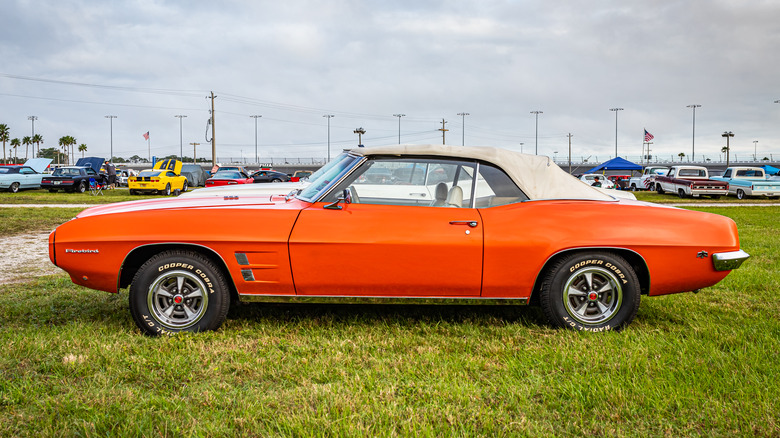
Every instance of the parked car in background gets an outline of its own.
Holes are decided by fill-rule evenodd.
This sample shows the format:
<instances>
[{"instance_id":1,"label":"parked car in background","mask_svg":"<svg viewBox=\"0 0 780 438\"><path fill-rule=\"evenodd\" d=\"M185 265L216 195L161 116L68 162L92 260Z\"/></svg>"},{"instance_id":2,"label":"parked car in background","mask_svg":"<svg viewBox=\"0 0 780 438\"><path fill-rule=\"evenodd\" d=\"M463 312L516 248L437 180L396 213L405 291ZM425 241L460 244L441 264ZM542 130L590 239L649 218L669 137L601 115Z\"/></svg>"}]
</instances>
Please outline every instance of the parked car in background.
<instances>
[{"instance_id":1,"label":"parked car in background","mask_svg":"<svg viewBox=\"0 0 780 438\"><path fill-rule=\"evenodd\" d=\"M116 177L117 185L123 187L128 187L128 178L131 176L137 176L137 172L132 169L117 169L116 173Z\"/></svg>"},{"instance_id":2,"label":"parked car in background","mask_svg":"<svg viewBox=\"0 0 780 438\"><path fill-rule=\"evenodd\" d=\"M348 150L321 168L297 196L278 197L271 203L267 195L195 196L108 204L87 209L49 234L49 259L68 273L75 284L112 293L129 286L129 308L140 331L152 335L217 329L227 316L231 301L333 303L520 304L539 303L551 326L577 330L602 331L625 328L636 316L642 295L653 296L701 289L715 285L750 256L740 248L736 222L720 215L622 199L576 180L547 158L494 148L432 145L402 145ZM419 167L422 178L410 183L361 177L375 173L382 174L410 166Z\"/></svg>"},{"instance_id":3,"label":"parked car in background","mask_svg":"<svg viewBox=\"0 0 780 438\"><path fill-rule=\"evenodd\" d=\"M760 167L744 167L740 166L727 168L723 175L718 177L712 177L712 179L727 182L729 193L734 195L740 200L750 196L763 197L780 197L780 181L774 181L768 180L764 170Z\"/></svg>"},{"instance_id":4,"label":"parked car in background","mask_svg":"<svg viewBox=\"0 0 780 438\"><path fill-rule=\"evenodd\" d=\"M630 175L610 175L606 177L609 181L613 182L615 188L619 190L629 190L629 185Z\"/></svg>"},{"instance_id":5,"label":"parked car in background","mask_svg":"<svg viewBox=\"0 0 780 438\"><path fill-rule=\"evenodd\" d=\"M670 167L662 166L649 166L644 168L641 176L635 177L631 177L629 180L629 190L635 191L640 190L646 190L655 191L655 180L658 175L665 175L668 171Z\"/></svg>"},{"instance_id":6,"label":"parked car in background","mask_svg":"<svg viewBox=\"0 0 780 438\"><path fill-rule=\"evenodd\" d=\"M137 176L132 176L128 177L128 184L130 195L137 195L145 193L150 194L162 194L167 196L173 193L177 194L188 191L188 183L186 177L180 175L182 165L181 161L173 159L164 159L156 162L152 170L142 170Z\"/></svg>"},{"instance_id":7,"label":"parked car in background","mask_svg":"<svg viewBox=\"0 0 780 438\"><path fill-rule=\"evenodd\" d=\"M221 169L205 181L205 187L209 187L244 184L250 184L255 181L244 172L236 170L225 170Z\"/></svg>"},{"instance_id":8,"label":"parked car in background","mask_svg":"<svg viewBox=\"0 0 780 438\"><path fill-rule=\"evenodd\" d=\"M96 183L107 183L107 179L105 175L101 175L93 167L75 166L66 166L57 168L51 175L44 175L41 181L40 187L51 192L56 192L60 190L67 192L75 192L84 193L89 187L90 183L90 179L94 179Z\"/></svg>"},{"instance_id":9,"label":"parked car in background","mask_svg":"<svg viewBox=\"0 0 780 438\"><path fill-rule=\"evenodd\" d=\"M22 165L0 166L0 190L6 190L12 193L16 193L20 190L29 189L39 189L41 185L41 181L44 175L43 173L52 160L47 158L37 158L28 160Z\"/></svg>"},{"instance_id":10,"label":"parked car in background","mask_svg":"<svg viewBox=\"0 0 780 438\"><path fill-rule=\"evenodd\" d=\"M678 165L670 168L666 175L660 175L655 178L655 186L657 193L661 194L666 193L677 194L680 198L706 196L716 199L723 195L727 195L729 188L727 182L710 179L708 169L702 166L696 166Z\"/></svg>"},{"instance_id":11,"label":"parked car in background","mask_svg":"<svg viewBox=\"0 0 780 438\"><path fill-rule=\"evenodd\" d=\"M597 176L601 184L601 188L610 189L615 188L615 184L603 175L599 174L585 174L581 175L579 179L589 185L593 185L595 183L595 179Z\"/></svg>"},{"instance_id":12,"label":"parked car in background","mask_svg":"<svg viewBox=\"0 0 780 438\"><path fill-rule=\"evenodd\" d=\"M282 182L286 182L290 180L290 178L287 174L280 172L272 170L267 170L261 169L251 174L254 183L260 183L271 182L275 183Z\"/></svg>"},{"instance_id":13,"label":"parked car in background","mask_svg":"<svg viewBox=\"0 0 780 438\"><path fill-rule=\"evenodd\" d=\"M201 165L195 164L189 163L191 164L183 164L182 166L181 175L185 176L187 179L189 187L195 188L200 186L201 187L205 186L205 182L208 177L208 175Z\"/></svg>"},{"instance_id":14,"label":"parked car in background","mask_svg":"<svg viewBox=\"0 0 780 438\"><path fill-rule=\"evenodd\" d=\"M298 181L307 179L313 172L314 171L304 170L296 170L290 178L289 182L296 182Z\"/></svg>"}]
</instances>

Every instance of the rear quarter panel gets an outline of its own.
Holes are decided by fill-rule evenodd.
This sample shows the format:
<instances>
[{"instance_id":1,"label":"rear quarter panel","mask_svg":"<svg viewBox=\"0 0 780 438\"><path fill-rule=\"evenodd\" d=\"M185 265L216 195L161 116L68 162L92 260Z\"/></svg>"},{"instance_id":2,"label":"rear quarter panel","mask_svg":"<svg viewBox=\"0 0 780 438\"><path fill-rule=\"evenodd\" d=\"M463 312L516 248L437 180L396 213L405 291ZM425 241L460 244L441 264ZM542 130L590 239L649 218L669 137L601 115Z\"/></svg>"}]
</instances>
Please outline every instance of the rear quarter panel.
<instances>
[{"instance_id":1,"label":"rear quarter panel","mask_svg":"<svg viewBox=\"0 0 780 438\"><path fill-rule=\"evenodd\" d=\"M645 260L650 276L650 296L689 291L713 285L723 279L728 273L715 271L710 257L698 258L700 250L709 253L739 250L736 226L731 219L717 215L629 201L613 202L578 201L532 201L480 210L484 223L485 246L484 253L483 296L493 297L513 295L530 296L538 276L550 258L562 252L581 249L592 251L601 248L618 248L636 252Z\"/></svg>"}]
</instances>

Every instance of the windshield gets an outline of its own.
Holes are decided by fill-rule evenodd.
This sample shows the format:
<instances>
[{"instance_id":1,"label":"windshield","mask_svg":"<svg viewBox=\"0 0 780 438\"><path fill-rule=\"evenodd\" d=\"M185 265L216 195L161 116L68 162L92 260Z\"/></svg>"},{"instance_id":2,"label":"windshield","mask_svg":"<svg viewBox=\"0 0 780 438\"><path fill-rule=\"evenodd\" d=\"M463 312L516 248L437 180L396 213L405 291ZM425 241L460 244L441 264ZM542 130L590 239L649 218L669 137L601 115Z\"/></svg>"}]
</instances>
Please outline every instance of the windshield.
<instances>
[{"instance_id":1,"label":"windshield","mask_svg":"<svg viewBox=\"0 0 780 438\"><path fill-rule=\"evenodd\" d=\"M303 189L297 197L305 201L312 202L316 201L329 187L337 181L358 162L363 158L345 153L343 153L312 174L308 179L310 185Z\"/></svg>"}]
</instances>

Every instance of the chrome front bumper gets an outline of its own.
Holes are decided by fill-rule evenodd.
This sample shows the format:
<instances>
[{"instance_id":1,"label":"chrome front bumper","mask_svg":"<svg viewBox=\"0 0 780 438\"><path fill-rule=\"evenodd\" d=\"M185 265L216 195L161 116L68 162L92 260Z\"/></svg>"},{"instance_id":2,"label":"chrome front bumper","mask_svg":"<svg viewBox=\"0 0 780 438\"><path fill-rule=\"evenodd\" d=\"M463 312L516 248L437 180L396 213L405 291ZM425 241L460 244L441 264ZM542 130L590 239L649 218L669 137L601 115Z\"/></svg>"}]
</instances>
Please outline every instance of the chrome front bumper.
<instances>
[{"instance_id":1,"label":"chrome front bumper","mask_svg":"<svg viewBox=\"0 0 780 438\"><path fill-rule=\"evenodd\" d=\"M722 253L714 253L712 257L714 269L717 271L731 270L739 268L744 261L748 259L751 256L742 250Z\"/></svg>"}]
</instances>

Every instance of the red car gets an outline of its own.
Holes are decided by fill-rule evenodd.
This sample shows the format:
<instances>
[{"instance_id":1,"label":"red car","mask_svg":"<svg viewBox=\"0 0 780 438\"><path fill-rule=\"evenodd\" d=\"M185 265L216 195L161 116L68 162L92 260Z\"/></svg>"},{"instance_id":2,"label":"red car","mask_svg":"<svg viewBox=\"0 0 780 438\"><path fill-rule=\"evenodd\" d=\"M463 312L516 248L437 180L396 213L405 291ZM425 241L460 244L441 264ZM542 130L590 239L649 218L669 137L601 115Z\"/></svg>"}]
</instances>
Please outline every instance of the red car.
<instances>
[{"instance_id":1,"label":"red car","mask_svg":"<svg viewBox=\"0 0 780 438\"><path fill-rule=\"evenodd\" d=\"M219 170L210 178L205 181L205 187L241 184L250 184L254 182L253 178L249 177L245 172L233 170Z\"/></svg>"}]
</instances>

